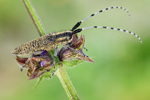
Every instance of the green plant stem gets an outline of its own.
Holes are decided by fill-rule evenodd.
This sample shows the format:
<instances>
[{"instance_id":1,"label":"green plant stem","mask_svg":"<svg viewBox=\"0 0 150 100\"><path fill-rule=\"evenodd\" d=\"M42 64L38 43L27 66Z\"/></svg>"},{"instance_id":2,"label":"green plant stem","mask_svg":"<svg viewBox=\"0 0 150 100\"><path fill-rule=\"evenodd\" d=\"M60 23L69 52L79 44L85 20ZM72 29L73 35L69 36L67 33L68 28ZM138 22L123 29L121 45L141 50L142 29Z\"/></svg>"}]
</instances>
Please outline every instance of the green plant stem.
<instances>
[{"instance_id":1,"label":"green plant stem","mask_svg":"<svg viewBox=\"0 0 150 100\"><path fill-rule=\"evenodd\" d=\"M66 72L66 71L65 67L59 66L57 70L56 74L58 77L62 85L66 92L69 99L72 100L80 100L75 89L72 84Z\"/></svg>"},{"instance_id":2,"label":"green plant stem","mask_svg":"<svg viewBox=\"0 0 150 100\"><path fill-rule=\"evenodd\" d=\"M61 83L63 87L64 88L67 95L70 100L79 100L79 98L76 91L69 78L66 72L66 71L65 67L61 66L60 65L57 69L56 75L57 75L60 80ZM41 23L39 18L30 0L23 0L24 4L25 4L26 8L30 15L33 21L33 22L35 25L41 37L42 36L46 34L46 31L45 31L43 26L42 23Z\"/></svg>"},{"instance_id":3,"label":"green plant stem","mask_svg":"<svg viewBox=\"0 0 150 100\"><path fill-rule=\"evenodd\" d=\"M40 36L47 34L46 33L46 29L45 31L41 21L40 20L40 19L37 14L36 11L33 6L31 1L29 0L23 0L23 4L24 3L27 10L29 14L33 21L33 22L35 25L38 31Z\"/></svg>"}]
</instances>

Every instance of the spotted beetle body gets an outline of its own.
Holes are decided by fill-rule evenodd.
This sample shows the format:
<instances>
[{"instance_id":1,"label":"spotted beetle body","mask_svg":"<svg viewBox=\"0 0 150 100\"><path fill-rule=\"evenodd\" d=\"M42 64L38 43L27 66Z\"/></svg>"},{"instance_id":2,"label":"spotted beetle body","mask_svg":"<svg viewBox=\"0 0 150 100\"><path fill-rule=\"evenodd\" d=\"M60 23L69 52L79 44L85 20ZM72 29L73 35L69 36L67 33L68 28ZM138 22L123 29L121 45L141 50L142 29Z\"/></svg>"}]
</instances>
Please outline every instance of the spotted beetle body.
<instances>
[{"instance_id":1,"label":"spotted beetle body","mask_svg":"<svg viewBox=\"0 0 150 100\"><path fill-rule=\"evenodd\" d=\"M52 33L51 33L47 35L42 36L38 38L24 44L23 44L20 46L16 48L12 51L12 54L17 55L30 55L34 53L35 52L40 51L44 51L44 50L48 51L53 49L59 45L61 44L65 44L63 45L71 43L72 39L72 31L62 31L64 32Z\"/></svg>"}]
</instances>

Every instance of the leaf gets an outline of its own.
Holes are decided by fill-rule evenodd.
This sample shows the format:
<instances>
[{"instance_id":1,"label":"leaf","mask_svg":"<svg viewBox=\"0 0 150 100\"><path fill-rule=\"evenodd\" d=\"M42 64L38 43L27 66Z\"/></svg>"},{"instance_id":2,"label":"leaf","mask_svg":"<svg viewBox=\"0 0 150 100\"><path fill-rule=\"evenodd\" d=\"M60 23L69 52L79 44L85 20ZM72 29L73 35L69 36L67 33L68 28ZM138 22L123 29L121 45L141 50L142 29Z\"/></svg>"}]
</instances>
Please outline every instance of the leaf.
<instances>
[{"instance_id":1,"label":"leaf","mask_svg":"<svg viewBox=\"0 0 150 100\"><path fill-rule=\"evenodd\" d=\"M43 75L39 77L37 82L36 85L31 89L34 89L38 87L42 80L43 79Z\"/></svg>"},{"instance_id":2,"label":"leaf","mask_svg":"<svg viewBox=\"0 0 150 100\"><path fill-rule=\"evenodd\" d=\"M86 61L80 60L64 60L63 63L65 66L70 67L75 67L84 62Z\"/></svg>"}]
</instances>

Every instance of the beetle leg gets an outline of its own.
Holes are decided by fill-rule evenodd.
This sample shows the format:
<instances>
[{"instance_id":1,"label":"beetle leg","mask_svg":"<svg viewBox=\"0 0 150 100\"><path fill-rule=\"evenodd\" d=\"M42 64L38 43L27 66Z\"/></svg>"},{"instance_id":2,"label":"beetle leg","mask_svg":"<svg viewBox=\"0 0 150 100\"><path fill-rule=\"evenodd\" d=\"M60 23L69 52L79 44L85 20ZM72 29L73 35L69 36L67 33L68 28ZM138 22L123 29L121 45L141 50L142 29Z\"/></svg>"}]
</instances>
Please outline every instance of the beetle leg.
<instances>
[{"instance_id":1,"label":"beetle leg","mask_svg":"<svg viewBox=\"0 0 150 100\"><path fill-rule=\"evenodd\" d=\"M31 60L33 59L29 58L28 59L25 63L21 68L20 70L23 71L23 69L26 65L27 64L30 62L31 62Z\"/></svg>"},{"instance_id":2,"label":"beetle leg","mask_svg":"<svg viewBox=\"0 0 150 100\"><path fill-rule=\"evenodd\" d=\"M54 67L53 72L51 78L54 74L55 70L55 58L57 55L59 50L58 49L58 45L55 49L55 52L53 56L53 62L52 63Z\"/></svg>"},{"instance_id":3,"label":"beetle leg","mask_svg":"<svg viewBox=\"0 0 150 100\"><path fill-rule=\"evenodd\" d=\"M21 68L20 70L23 71L24 66L25 68L25 63Z\"/></svg>"},{"instance_id":4,"label":"beetle leg","mask_svg":"<svg viewBox=\"0 0 150 100\"><path fill-rule=\"evenodd\" d=\"M20 70L23 71L23 69L26 65L31 59L31 57L29 57L27 61L25 63L21 68Z\"/></svg>"},{"instance_id":5,"label":"beetle leg","mask_svg":"<svg viewBox=\"0 0 150 100\"><path fill-rule=\"evenodd\" d=\"M41 51L37 51L33 53L30 57L30 58L34 56L39 55L44 51L42 49Z\"/></svg>"},{"instance_id":6,"label":"beetle leg","mask_svg":"<svg viewBox=\"0 0 150 100\"><path fill-rule=\"evenodd\" d=\"M37 55L40 55L43 51L42 50L40 51L34 52L28 59L23 66L22 66L20 70L23 71L23 69L30 60L30 58L31 58Z\"/></svg>"}]
</instances>

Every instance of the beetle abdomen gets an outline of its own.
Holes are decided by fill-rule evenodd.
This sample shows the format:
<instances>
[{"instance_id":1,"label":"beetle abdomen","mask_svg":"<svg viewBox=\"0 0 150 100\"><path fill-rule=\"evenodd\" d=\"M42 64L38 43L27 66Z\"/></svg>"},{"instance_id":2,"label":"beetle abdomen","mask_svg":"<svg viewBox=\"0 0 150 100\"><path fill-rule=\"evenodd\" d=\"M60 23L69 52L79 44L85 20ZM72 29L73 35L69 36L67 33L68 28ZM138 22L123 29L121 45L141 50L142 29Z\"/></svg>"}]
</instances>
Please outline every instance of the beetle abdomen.
<instances>
[{"instance_id":1,"label":"beetle abdomen","mask_svg":"<svg viewBox=\"0 0 150 100\"><path fill-rule=\"evenodd\" d=\"M20 46L16 48L12 51L12 54L19 55L25 55L32 54L37 51L40 51L49 49L53 49L53 45L51 44L55 44L53 42L54 38L52 39L50 40L52 41L47 40L47 36L49 35L46 35L41 37L26 43L21 45L22 46Z\"/></svg>"}]
</instances>

